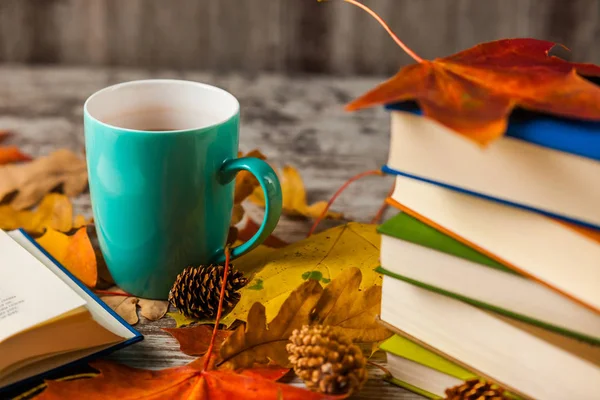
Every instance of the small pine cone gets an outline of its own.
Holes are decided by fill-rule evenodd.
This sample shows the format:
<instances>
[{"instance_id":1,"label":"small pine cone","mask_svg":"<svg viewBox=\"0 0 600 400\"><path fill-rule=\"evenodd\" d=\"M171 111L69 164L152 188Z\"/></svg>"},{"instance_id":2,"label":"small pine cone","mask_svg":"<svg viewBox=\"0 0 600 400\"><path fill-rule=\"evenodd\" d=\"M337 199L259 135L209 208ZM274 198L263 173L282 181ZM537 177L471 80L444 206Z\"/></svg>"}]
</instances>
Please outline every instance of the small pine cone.
<instances>
[{"instance_id":1,"label":"small pine cone","mask_svg":"<svg viewBox=\"0 0 600 400\"><path fill-rule=\"evenodd\" d=\"M183 270L177 277L169 293L168 299L170 304L177 308L182 314L188 317L198 319L211 319L215 318L217 313L224 270L224 266L220 265L209 265L208 267L204 266L195 267L191 266ZM226 314L234 308L240 298L239 289L246 285L247 280L241 272L230 268L228 274L227 283L224 298L222 315Z\"/></svg>"},{"instance_id":2,"label":"small pine cone","mask_svg":"<svg viewBox=\"0 0 600 400\"><path fill-rule=\"evenodd\" d=\"M495 384L484 381L476 378L465 381L463 384L446 389L445 393L446 395L445 400L503 400L508 399L504 394L505 389Z\"/></svg>"},{"instance_id":3,"label":"small pine cone","mask_svg":"<svg viewBox=\"0 0 600 400\"><path fill-rule=\"evenodd\" d=\"M333 331L330 326L315 325L315 326L304 325L301 330L295 329L292 334L286 348L288 352L290 361L296 374L303 380L309 389L326 394L348 394L356 392L363 386L367 379L366 361L359 347L351 342L348 338Z\"/></svg>"}]
</instances>

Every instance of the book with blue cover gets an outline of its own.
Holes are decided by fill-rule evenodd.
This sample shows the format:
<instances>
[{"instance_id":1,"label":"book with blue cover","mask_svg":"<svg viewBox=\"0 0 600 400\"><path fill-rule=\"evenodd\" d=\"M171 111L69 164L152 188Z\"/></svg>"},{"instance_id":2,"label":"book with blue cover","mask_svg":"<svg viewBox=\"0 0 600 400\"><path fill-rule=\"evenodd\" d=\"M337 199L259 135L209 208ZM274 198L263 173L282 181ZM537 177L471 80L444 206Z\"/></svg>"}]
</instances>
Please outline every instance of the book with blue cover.
<instances>
[{"instance_id":1,"label":"book with blue cover","mask_svg":"<svg viewBox=\"0 0 600 400\"><path fill-rule=\"evenodd\" d=\"M143 336L113 311L92 292L52 257L22 230L6 232L0 231L0 397L23 387L34 385L45 377L57 374L94 357L98 357L142 340Z\"/></svg>"},{"instance_id":2,"label":"book with blue cover","mask_svg":"<svg viewBox=\"0 0 600 400\"><path fill-rule=\"evenodd\" d=\"M421 116L419 109L409 103L388 105L391 115L391 140L389 157L383 171L390 174L404 176L460 192L516 207L591 228L600 229L600 185L595 184L600 173L600 123L574 120L542 115L516 114L510 119L506 134L486 147L482 147L457 134L434 120Z\"/></svg>"}]
</instances>

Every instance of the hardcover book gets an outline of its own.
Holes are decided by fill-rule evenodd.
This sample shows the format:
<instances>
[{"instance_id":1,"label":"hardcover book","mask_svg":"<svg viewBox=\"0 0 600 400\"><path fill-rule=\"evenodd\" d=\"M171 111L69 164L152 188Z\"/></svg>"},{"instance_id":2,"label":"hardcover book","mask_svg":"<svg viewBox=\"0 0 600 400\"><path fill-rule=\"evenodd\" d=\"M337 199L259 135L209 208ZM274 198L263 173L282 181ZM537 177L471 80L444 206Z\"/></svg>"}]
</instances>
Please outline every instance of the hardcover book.
<instances>
[{"instance_id":1,"label":"hardcover book","mask_svg":"<svg viewBox=\"0 0 600 400\"><path fill-rule=\"evenodd\" d=\"M6 232L0 229L0 355L0 396L19 387L39 381L48 374L55 373L72 365L107 353L142 340L143 336L127 323L62 266L22 230Z\"/></svg>"},{"instance_id":2,"label":"hardcover book","mask_svg":"<svg viewBox=\"0 0 600 400\"><path fill-rule=\"evenodd\" d=\"M395 207L465 244L514 271L549 288L595 312L600 314L600 292L597 287L600 280L600 242L596 235L580 230L542 215L462 193L402 176L397 176L395 189L388 202Z\"/></svg>"},{"instance_id":3,"label":"hardcover book","mask_svg":"<svg viewBox=\"0 0 600 400\"><path fill-rule=\"evenodd\" d=\"M475 307L463 302L419 287L389 276L383 276L381 318L384 324L397 333L451 361L481 377L496 383L513 393L526 398L553 400L575 399L582 400L596 400L600 391L600 346L595 346L510 318Z\"/></svg>"},{"instance_id":4,"label":"hardcover book","mask_svg":"<svg viewBox=\"0 0 600 400\"><path fill-rule=\"evenodd\" d=\"M391 106L391 143L387 162L383 169L386 173L405 176L459 192L465 193L592 228L600 229L600 186L595 183L600 173L600 123L567 120L544 116L528 119L510 121L507 135L482 148L435 121L419 115L414 110Z\"/></svg>"},{"instance_id":5,"label":"hardcover book","mask_svg":"<svg viewBox=\"0 0 600 400\"><path fill-rule=\"evenodd\" d=\"M394 384L405 388L421 395L435 400L445 398L445 389L461 384L465 381L477 377L473 373L462 367L402 336L395 334L381 344L379 348L387 353L387 359L388 369L393 377L385 378Z\"/></svg>"},{"instance_id":6,"label":"hardcover book","mask_svg":"<svg viewBox=\"0 0 600 400\"><path fill-rule=\"evenodd\" d=\"M401 212L378 227L378 231L382 234L379 272L405 281L432 291L465 301L473 305L501 313L507 316L538 325L556 332L595 344L600 345L600 315L537 282L526 278L493 259L405 213Z\"/></svg>"}]
</instances>

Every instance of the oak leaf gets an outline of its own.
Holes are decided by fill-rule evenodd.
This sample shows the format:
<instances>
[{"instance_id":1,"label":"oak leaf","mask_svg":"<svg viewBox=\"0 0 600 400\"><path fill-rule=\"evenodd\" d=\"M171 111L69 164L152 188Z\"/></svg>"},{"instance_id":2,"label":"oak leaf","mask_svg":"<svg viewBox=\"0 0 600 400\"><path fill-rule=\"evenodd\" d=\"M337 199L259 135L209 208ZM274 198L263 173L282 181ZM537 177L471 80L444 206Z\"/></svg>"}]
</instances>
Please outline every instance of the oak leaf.
<instances>
[{"instance_id":1,"label":"oak leaf","mask_svg":"<svg viewBox=\"0 0 600 400\"><path fill-rule=\"evenodd\" d=\"M245 321L251 306L256 302L262 303L265 307L268 321L274 317L289 294L303 282L307 280L317 280L325 285L349 267L358 267L362 272L361 290L376 285L381 285L382 281L381 275L374 270L379 264L380 237L376 230L376 225L351 222L324 231L279 249L273 249L262 245L236 260L235 265L249 280L248 284L240 290L241 298L235 308L222 319L222 323L229 327L236 319Z\"/></svg>"},{"instance_id":2,"label":"oak leaf","mask_svg":"<svg viewBox=\"0 0 600 400\"><path fill-rule=\"evenodd\" d=\"M84 191L88 185L86 162L69 150L61 149L48 155L23 164L13 164L0 167L0 200L12 193L16 193L10 203L15 209L22 210L37 204L45 194L61 186L64 194L69 197L77 195Z\"/></svg>"},{"instance_id":3,"label":"oak leaf","mask_svg":"<svg viewBox=\"0 0 600 400\"><path fill-rule=\"evenodd\" d=\"M73 219L73 208L71 203L67 197L61 194L55 193L48 193L43 199L36 209L32 211L28 210L17 210L12 205L8 204L0 206L0 229L7 230L19 229L21 228L31 234L42 234L48 227L60 232L67 232L80 227L89 223L83 216L79 215Z\"/></svg>"},{"instance_id":4,"label":"oak leaf","mask_svg":"<svg viewBox=\"0 0 600 400\"><path fill-rule=\"evenodd\" d=\"M260 303L254 303L247 317L245 327L241 326L221 345L220 358L217 365L234 369L249 367L259 363L273 362L282 366L289 366L288 354L285 348L294 329L299 329L306 324L318 324L327 325L356 343L370 343L379 342L390 337L392 333L378 322L377 317L380 313L381 295L381 286L372 286L360 291L359 287L362 279L359 268L348 268L338 275L324 290L317 280L308 280L291 293L281 307L276 317L267 324L265 309Z\"/></svg>"},{"instance_id":5,"label":"oak leaf","mask_svg":"<svg viewBox=\"0 0 600 400\"><path fill-rule=\"evenodd\" d=\"M65 381L51 380L46 381L47 388L35 399L42 400L75 399L98 400L131 400L135 399L158 400L187 399L204 400L248 399L253 400L271 399L306 400L342 398L329 396L288 385L275 382L269 378L279 378L282 374L271 371L253 370L242 371L238 373L226 370L202 370L200 359L186 365L159 370L146 370L134 368L108 361L101 360L90 363L91 367L99 371L98 375L92 378Z\"/></svg>"},{"instance_id":6,"label":"oak leaf","mask_svg":"<svg viewBox=\"0 0 600 400\"><path fill-rule=\"evenodd\" d=\"M282 305L280 310L276 317L267 324L267 320L264 306L258 302L254 303L248 314L247 323L237 328L234 332L222 345L220 351L220 358L217 364L220 367L235 369L250 367L256 364L267 364L271 361L281 366L289 366L288 354L286 348L290 336L294 330L309 322L310 314L324 290L316 280L308 280L292 292Z\"/></svg>"},{"instance_id":7,"label":"oak leaf","mask_svg":"<svg viewBox=\"0 0 600 400\"><path fill-rule=\"evenodd\" d=\"M288 216L297 217L307 217L315 219L319 217L326 208L327 202L322 200L311 205L307 204L306 192L302 178L298 170L291 166L285 165L281 172L277 173L280 181L282 196L282 212ZM260 188L257 188L249 199L254 203L262 207L265 206L264 194ZM327 211L325 218L330 219L341 219L343 215L337 212Z\"/></svg>"},{"instance_id":8,"label":"oak leaf","mask_svg":"<svg viewBox=\"0 0 600 400\"><path fill-rule=\"evenodd\" d=\"M39 244L42 247L79 280L89 287L96 286L98 275L96 256L85 227L80 227L73 235L68 236L49 227L44 234L36 240Z\"/></svg>"},{"instance_id":9,"label":"oak leaf","mask_svg":"<svg viewBox=\"0 0 600 400\"><path fill-rule=\"evenodd\" d=\"M600 87L585 79L581 76L600 77L600 66L590 64L569 62L548 54L556 43L535 39L519 38L500 40L481 44L447 57L428 60L406 66L390 79L348 104L345 108L350 111L376 105L415 100L425 116L438 122L484 146L506 132L508 116L516 106L533 111L552 114L562 117L600 121Z\"/></svg>"},{"instance_id":10,"label":"oak leaf","mask_svg":"<svg viewBox=\"0 0 600 400\"><path fill-rule=\"evenodd\" d=\"M169 305L168 301L138 298L134 296L127 296L123 290L116 286L109 289L107 292L121 293L126 295L101 295L100 298L104 302L131 325L138 323L139 319L137 312L139 306L139 313L147 319L153 321L160 319L167 313Z\"/></svg>"},{"instance_id":11,"label":"oak leaf","mask_svg":"<svg viewBox=\"0 0 600 400\"><path fill-rule=\"evenodd\" d=\"M359 343L368 343L379 342L391 336L392 332L381 325L377 320L377 316L380 314L382 287L375 285L360 291L362 276L360 269L353 267L344 271L326 286L318 302L311 312L310 318L311 324L329 325L336 331L341 333L353 341Z\"/></svg>"}]
</instances>

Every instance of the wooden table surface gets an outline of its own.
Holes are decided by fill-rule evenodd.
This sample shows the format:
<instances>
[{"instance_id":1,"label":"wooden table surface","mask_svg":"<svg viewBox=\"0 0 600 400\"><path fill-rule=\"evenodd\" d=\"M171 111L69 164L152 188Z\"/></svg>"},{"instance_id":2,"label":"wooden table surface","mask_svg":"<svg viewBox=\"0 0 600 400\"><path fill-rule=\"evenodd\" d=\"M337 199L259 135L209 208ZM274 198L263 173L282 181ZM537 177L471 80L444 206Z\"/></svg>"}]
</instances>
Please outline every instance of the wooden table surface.
<instances>
[{"instance_id":1,"label":"wooden table surface","mask_svg":"<svg viewBox=\"0 0 600 400\"><path fill-rule=\"evenodd\" d=\"M277 167L289 164L298 168L305 182L309 202L328 199L348 178L362 171L379 168L386 161L389 142L389 116L380 108L351 113L343 111L343 105L386 78L337 78L325 76L238 75L230 74L224 75L190 71L149 70L31 67L0 65L0 129L8 129L16 133L7 143L17 145L32 156L42 156L58 148L68 148L81 154L84 146L82 108L85 99L96 90L118 82L151 78L169 78L199 81L222 87L236 96L241 104L240 150L247 151L258 147ZM192 359L179 351L178 342L159 328L176 326L169 317L151 323L140 316L140 322L134 326L146 337L143 341L113 354L109 358L140 368L156 369L185 364ZM370 177L352 184L334 204L334 210L343 212L347 220L369 222L385 197L392 181L389 177ZM383 372L371 366L367 385L352 399L422 399L422 397L380 380ZM282 218L275 232L284 240L293 241L303 239L312 222ZM82 194L73 200L76 212L91 216L89 194ZM385 366L385 356L379 352L372 360ZM249 206L248 211L251 215L259 211ZM300 380L287 380L296 385L301 385ZM322 228L333 226L329 221Z\"/></svg>"}]
</instances>

